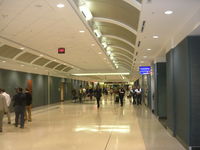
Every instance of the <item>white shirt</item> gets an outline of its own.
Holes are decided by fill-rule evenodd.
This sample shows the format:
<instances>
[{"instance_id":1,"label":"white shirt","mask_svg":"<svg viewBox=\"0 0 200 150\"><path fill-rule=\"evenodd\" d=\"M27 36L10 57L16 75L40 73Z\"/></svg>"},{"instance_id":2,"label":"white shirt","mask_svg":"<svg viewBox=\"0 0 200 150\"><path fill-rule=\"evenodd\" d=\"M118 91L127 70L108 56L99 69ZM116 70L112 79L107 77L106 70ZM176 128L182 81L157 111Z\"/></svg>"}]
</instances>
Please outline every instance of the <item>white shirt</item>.
<instances>
[{"instance_id":1,"label":"white shirt","mask_svg":"<svg viewBox=\"0 0 200 150\"><path fill-rule=\"evenodd\" d=\"M5 92L2 93L2 94L6 99L6 103L9 108L11 101L10 95Z\"/></svg>"},{"instance_id":2,"label":"white shirt","mask_svg":"<svg viewBox=\"0 0 200 150\"><path fill-rule=\"evenodd\" d=\"M141 92L141 87L140 89L136 89L135 92L138 94L142 93Z\"/></svg>"}]
</instances>

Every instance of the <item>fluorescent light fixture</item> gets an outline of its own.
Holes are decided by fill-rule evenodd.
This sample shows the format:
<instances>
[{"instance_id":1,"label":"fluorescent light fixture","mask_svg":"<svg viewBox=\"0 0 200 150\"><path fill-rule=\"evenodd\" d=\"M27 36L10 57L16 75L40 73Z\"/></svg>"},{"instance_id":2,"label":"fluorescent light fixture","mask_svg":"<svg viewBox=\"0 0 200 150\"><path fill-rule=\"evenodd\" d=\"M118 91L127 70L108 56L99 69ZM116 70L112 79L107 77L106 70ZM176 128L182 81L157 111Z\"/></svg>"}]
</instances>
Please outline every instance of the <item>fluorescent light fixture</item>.
<instances>
[{"instance_id":1,"label":"fluorescent light fixture","mask_svg":"<svg viewBox=\"0 0 200 150\"><path fill-rule=\"evenodd\" d=\"M82 33L86 32L83 30L78 31L81 33Z\"/></svg>"},{"instance_id":2,"label":"fluorescent light fixture","mask_svg":"<svg viewBox=\"0 0 200 150\"><path fill-rule=\"evenodd\" d=\"M71 75L80 76L101 76L104 75L102 76L109 75L107 76L112 75L128 75L131 73L126 72L124 73L83 73L77 74L73 74Z\"/></svg>"},{"instance_id":3,"label":"fluorescent light fixture","mask_svg":"<svg viewBox=\"0 0 200 150\"><path fill-rule=\"evenodd\" d=\"M110 56L110 59L113 60L115 58L112 56Z\"/></svg>"},{"instance_id":4,"label":"fluorescent light fixture","mask_svg":"<svg viewBox=\"0 0 200 150\"><path fill-rule=\"evenodd\" d=\"M22 50L26 48L22 47L20 49Z\"/></svg>"},{"instance_id":5,"label":"fluorescent light fixture","mask_svg":"<svg viewBox=\"0 0 200 150\"><path fill-rule=\"evenodd\" d=\"M173 11L169 10L168 10L163 13L167 15L173 14Z\"/></svg>"},{"instance_id":6,"label":"fluorescent light fixture","mask_svg":"<svg viewBox=\"0 0 200 150\"><path fill-rule=\"evenodd\" d=\"M86 5L83 5L79 7L80 10L86 19L87 21L92 19L93 17L89 9Z\"/></svg>"},{"instance_id":7,"label":"fluorescent light fixture","mask_svg":"<svg viewBox=\"0 0 200 150\"><path fill-rule=\"evenodd\" d=\"M116 64L116 68L120 68L117 66Z\"/></svg>"},{"instance_id":8,"label":"fluorescent light fixture","mask_svg":"<svg viewBox=\"0 0 200 150\"><path fill-rule=\"evenodd\" d=\"M105 49L107 47L107 43L103 42L102 44Z\"/></svg>"},{"instance_id":9,"label":"fluorescent light fixture","mask_svg":"<svg viewBox=\"0 0 200 150\"><path fill-rule=\"evenodd\" d=\"M111 51L107 51L107 55L110 55L111 53Z\"/></svg>"},{"instance_id":10,"label":"fluorescent light fixture","mask_svg":"<svg viewBox=\"0 0 200 150\"><path fill-rule=\"evenodd\" d=\"M64 6L66 5L59 3L61 4L57 4L57 7L60 8L66 7Z\"/></svg>"},{"instance_id":11,"label":"fluorescent light fixture","mask_svg":"<svg viewBox=\"0 0 200 150\"><path fill-rule=\"evenodd\" d=\"M106 50L109 51L113 50L112 49L109 45Z\"/></svg>"},{"instance_id":12,"label":"fluorescent light fixture","mask_svg":"<svg viewBox=\"0 0 200 150\"><path fill-rule=\"evenodd\" d=\"M124 81L125 78L122 74L121 76Z\"/></svg>"},{"instance_id":13,"label":"fluorescent light fixture","mask_svg":"<svg viewBox=\"0 0 200 150\"><path fill-rule=\"evenodd\" d=\"M160 37L156 35L153 36L154 39L158 39Z\"/></svg>"},{"instance_id":14,"label":"fluorescent light fixture","mask_svg":"<svg viewBox=\"0 0 200 150\"><path fill-rule=\"evenodd\" d=\"M102 53L101 52L97 53L101 55Z\"/></svg>"},{"instance_id":15,"label":"fluorescent light fixture","mask_svg":"<svg viewBox=\"0 0 200 150\"><path fill-rule=\"evenodd\" d=\"M115 59L114 61L113 59L113 63L116 63Z\"/></svg>"},{"instance_id":16,"label":"fluorescent light fixture","mask_svg":"<svg viewBox=\"0 0 200 150\"><path fill-rule=\"evenodd\" d=\"M102 34L101 33L99 30L95 29L94 32L97 37L100 38Z\"/></svg>"},{"instance_id":17,"label":"fluorescent light fixture","mask_svg":"<svg viewBox=\"0 0 200 150\"><path fill-rule=\"evenodd\" d=\"M149 48L146 50L150 51L152 49Z\"/></svg>"}]
</instances>

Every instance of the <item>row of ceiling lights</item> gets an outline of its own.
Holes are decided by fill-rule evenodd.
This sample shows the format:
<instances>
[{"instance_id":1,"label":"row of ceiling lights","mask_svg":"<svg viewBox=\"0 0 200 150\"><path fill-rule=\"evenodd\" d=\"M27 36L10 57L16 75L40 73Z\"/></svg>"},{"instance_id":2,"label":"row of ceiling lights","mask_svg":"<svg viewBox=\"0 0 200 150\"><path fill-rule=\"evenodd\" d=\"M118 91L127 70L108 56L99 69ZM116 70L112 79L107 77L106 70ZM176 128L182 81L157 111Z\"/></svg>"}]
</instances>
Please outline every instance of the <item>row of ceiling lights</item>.
<instances>
[{"instance_id":1,"label":"row of ceiling lights","mask_svg":"<svg viewBox=\"0 0 200 150\"><path fill-rule=\"evenodd\" d=\"M79 8L79 9L84 16L86 20L87 21L91 20L93 17L89 9L85 3L83 6L82 4ZM106 51L106 53L110 58L111 60L114 64L117 69L118 67L116 60L115 62L112 52L108 50L108 47L106 42L105 40L101 43L103 47ZM100 38L102 35L100 30L98 29L94 29L93 31L97 38ZM100 51L98 54L102 54ZM104 59L105 61L105 58Z\"/></svg>"},{"instance_id":2,"label":"row of ceiling lights","mask_svg":"<svg viewBox=\"0 0 200 150\"><path fill-rule=\"evenodd\" d=\"M173 14L173 11L171 10L166 10L164 13L164 14L169 15ZM152 38L154 39L158 39L160 37L157 35L153 35ZM152 49L151 48L147 48L147 51L151 51ZM146 57L148 56L143 56L144 59L148 58ZM144 62L145 61L141 61L142 65ZM141 66L141 65L140 64L140 66Z\"/></svg>"},{"instance_id":3,"label":"row of ceiling lights","mask_svg":"<svg viewBox=\"0 0 200 150\"><path fill-rule=\"evenodd\" d=\"M79 8L82 13L83 13L86 20L87 21L91 20L93 17L90 11L86 5L86 4L79 7ZM118 68L118 67L117 63L112 59L114 59L110 51L107 51L107 55L109 55L111 60L112 60L115 65L116 68ZM99 30L95 29L94 32L95 35L99 38L100 38L102 34L101 33ZM62 8L66 6L65 5L60 3L61 4L57 4L57 6L58 8ZM103 48L106 48L107 46L107 45L104 41L102 44ZM83 30L78 31L81 33L82 33L86 32ZM103 54L101 53L103 52L98 52L99 55ZM91 44L91 46L95 46L95 44ZM103 59L106 60L106 58ZM107 62L108 64L110 63L108 62Z\"/></svg>"}]
</instances>

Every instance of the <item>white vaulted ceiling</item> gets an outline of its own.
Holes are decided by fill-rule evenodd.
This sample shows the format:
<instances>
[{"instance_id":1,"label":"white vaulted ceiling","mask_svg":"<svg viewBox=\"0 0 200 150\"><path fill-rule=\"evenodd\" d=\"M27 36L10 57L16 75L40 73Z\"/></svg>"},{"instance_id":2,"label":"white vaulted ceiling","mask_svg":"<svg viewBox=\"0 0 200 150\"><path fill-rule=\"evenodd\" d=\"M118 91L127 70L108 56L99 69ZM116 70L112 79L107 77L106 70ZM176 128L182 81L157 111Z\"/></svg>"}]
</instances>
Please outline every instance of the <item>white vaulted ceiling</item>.
<instances>
[{"instance_id":1,"label":"white vaulted ceiling","mask_svg":"<svg viewBox=\"0 0 200 150\"><path fill-rule=\"evenodd\" d=\"M47 70L63 75L68 75L76 73L119 72L129 72L131 76L125 76L125 80L120 76L108 76L86 77L84 79L100 81L126 81L134 80L139 77L138 70L138 65L149 65L160 58L164 57L166 52L177 44L185 37L191 33L194 29L200 25L200 1L198 0L121 0L17 0L0 0L0 68L8 68L25 71L38 70L37 73ZM90 11L93 17L87 21L79 8L85 4ZM66 50L66 54L58 54L57 49L63 46ZM101 37L96 37L93 30L97 30L101 32ZM174 14L168 15L163 14L167 10L172 10ZM64 4L64 8L58 8L56 4ZM159 39L152 39L153 35L158 35ZM106 49L101 43L107 44ZM23 63L23 69L20 68ZM141 31L143 23L143 31ZM149 52L147 49L151 49Z\"/></svg>"}]
</instances>

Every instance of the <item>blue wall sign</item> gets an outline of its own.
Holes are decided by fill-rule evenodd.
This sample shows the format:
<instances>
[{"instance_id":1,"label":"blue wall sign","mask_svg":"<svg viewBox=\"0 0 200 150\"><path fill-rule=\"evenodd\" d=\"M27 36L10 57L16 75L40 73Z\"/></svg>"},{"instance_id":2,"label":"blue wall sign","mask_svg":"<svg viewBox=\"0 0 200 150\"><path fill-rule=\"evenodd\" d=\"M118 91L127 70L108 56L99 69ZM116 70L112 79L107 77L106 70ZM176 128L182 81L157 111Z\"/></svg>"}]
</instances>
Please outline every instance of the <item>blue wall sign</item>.
<instances>
[{"instance_id":1,"label":"blue wall sign","mask_svg":"<svg viewBox=\"0 0 200 150\"><path fill-rule=\"evenodd\" d=\"M151 72L151 67L149 66L140 66L139 69L141 75L150 74Z\"/></svg>"}]
</instances>

